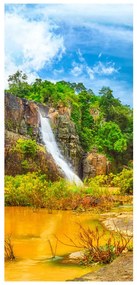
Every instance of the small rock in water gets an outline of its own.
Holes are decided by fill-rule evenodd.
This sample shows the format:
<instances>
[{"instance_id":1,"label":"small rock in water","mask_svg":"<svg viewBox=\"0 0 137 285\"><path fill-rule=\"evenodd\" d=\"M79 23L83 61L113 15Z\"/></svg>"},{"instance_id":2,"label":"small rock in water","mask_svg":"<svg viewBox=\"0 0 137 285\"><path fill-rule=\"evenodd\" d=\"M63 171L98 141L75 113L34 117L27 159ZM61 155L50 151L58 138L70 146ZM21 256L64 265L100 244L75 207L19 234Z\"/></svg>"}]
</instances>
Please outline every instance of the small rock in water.
<instances>
[{"instance_id":1,"label":"small rock in water","mask_svg":"<svg viewBox=\"0 0 137 285\"><path fill-rule=\"evenodd\" d=\"M79 252L74 252L69 255L69 258L72 259L83 259L84 257L84 255L83 251L77 251Z\"/></svg>"}]
</instances>

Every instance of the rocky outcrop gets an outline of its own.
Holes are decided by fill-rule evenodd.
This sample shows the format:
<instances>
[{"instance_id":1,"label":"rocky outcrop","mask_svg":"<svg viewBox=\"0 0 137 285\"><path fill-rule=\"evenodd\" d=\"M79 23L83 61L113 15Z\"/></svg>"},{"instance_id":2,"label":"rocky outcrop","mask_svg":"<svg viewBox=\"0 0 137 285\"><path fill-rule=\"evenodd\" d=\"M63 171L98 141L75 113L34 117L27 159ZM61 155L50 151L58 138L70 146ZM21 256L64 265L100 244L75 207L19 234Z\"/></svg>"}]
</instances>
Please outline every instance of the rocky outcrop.
<instances>
[{"instance_id":1,"label":"rocky outcrop","mask_svg":"<svg viewBox=\"0 0 137 285\"><path fill-rule=\"evenodd\" d=\"M74 171L81 177L82 175L81 171L81 167L83 151L80 145L79 137L78 136L76 130L75 125L70 119L70 109L61 105L62 106L59 106L57 110L56 110L52 108L49 110L49 116L51 120L52 124L52 125L56 139L62 154L66 159L69 163L70 162L73 167Z\"/></svg>"},{"instance_id":2,"label":"rocky outcrop","mask_svg":"<svg viewBox=\"0 0 137 285\"><path fill-rule=\"evenodd\" d=\"M39 172L45 174L47 179L53 181L57 181L60 177L64 177L63 176L61 172L55 163L52 157L49 153L48 154L42 144L37 144L37 150L35 156L30 155L22 153L16 146L18 139L22 139L24 141L28 139L27 137L13 132L7 131L5 133L5 174L14 176L18 174L24 174L28 172Z\"/></svg>"},{"instance_id":3,"label":"rocky outcrop","mask_svg":"<svg viewBox=\"0 0 137 285\"><path fill-rule=\"evenodd\" d=\"M90 153L83 159L83 179L86 178L94 177L98 175L105 175L109 173L110 165L110 164L105 155L97 153L98 152L94 151Z\"/></svg>"},{"instance_id":4,"label":"rocky outcrop","mask_svg":"<svg viewBox=\"0 0 137 285\"><path fill-rule=\"evenodd\" d=\"M83 158L83 152L82 148L80 144L79 137L77 134L75 124L70 120L71 114L71 109L67 107L60 103L56 109L52 107L26 100L26 99L19 98L10 94L5 94L5 126L6 130L12 132L16 134L25 136L26 138L30 138L35 139L38 143L42 143L41 135L40 131L39 108L44 116L48 116L50 119L52 128L54 132L56 140L60 149L62 154L68 163L69 162L72 166L74 171L80 178L93 177L97 175L106 174L109 172L109 164L105 156L94 151L90 153ZM98 113L94 115L98 115Z\"/></svg>"},{"instance_id":5,"label":"rocky outcrop","mask_svg":"<svg viewBox=\"0 0 137 285\"><path fill-rule=\"evenodd\" d=\"M82 148L80 146L79 138L76 132L75 125L70 119L70 109L60 104L57 109L51 108L42 104L36 103L32 101L29 101L25 99L19 98L10 94L5 94L5 129L15 134L21 135L27 137L25 138L30 138L35 139L38 143L42 143L40 128L39 111L38 113L39 107L43 116L49 116L56 139L63 156L65 157L67 161L71 163L75 172L79 175L81 171Z\"/></svg>"},{"instance_id":6,"label":"rocky outcrop","mask_svg":"<svg viewBox=\"0 0 137 285\"><path fill-rule=\"evenodd\" d=\"M38 107L34 102L19 98L10 94L5 94L5 126L6 130L10 131L26 136L30 137L37 140L38 142L40 136L39 129L39 122Z\"/></svg>"}]
</instances>

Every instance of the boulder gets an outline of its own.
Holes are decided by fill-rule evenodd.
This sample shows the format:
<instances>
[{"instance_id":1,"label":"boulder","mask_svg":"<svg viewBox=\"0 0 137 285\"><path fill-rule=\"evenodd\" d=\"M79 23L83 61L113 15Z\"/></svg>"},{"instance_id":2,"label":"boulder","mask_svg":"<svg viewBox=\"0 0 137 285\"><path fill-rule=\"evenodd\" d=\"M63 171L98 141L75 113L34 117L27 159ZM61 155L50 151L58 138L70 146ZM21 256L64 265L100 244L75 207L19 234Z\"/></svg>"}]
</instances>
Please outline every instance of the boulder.
<instances>
[{"instance_id":1,"label":"boulder","mask_svg":"<svg viewBox=\"0 0 137 285\"><path fill-rule=\"evenodd\" d=\"M98 152L94 151L92 152L87 154L85 158L84 156L83 163L83 179L86 178L94 177L98 175L104 175L108 174L110 168L109 166L110 164L105 155L97 153Z\"/></svg>"}]
</instances>

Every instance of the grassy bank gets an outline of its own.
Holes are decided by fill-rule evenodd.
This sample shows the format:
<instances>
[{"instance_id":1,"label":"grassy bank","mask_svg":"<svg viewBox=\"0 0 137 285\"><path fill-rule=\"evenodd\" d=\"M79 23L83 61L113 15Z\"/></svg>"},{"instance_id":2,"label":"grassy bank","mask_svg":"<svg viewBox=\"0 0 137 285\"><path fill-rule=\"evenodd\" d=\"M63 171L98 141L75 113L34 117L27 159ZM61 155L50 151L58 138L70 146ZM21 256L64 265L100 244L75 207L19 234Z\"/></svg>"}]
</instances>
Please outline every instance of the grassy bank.
<instances>
[{"instance_id":1,"label":"grassy bank","mask_svg":"<svg viewBox=\"0 0 137 285\"><path fill-rule=\"evenodd\" d=\"M107 210L116 204L122 203L126 203L131 202L132 188L132 170L123 170L120 174L116 175L111 174L107 176L97 176L86 181L84 181L83 187L79 187L63 179L55 182L47 181L46 176L35 172L22 175L12 176L5 176L5 205L12 206L30 206L40 208L57 209L68 210L66 209L79 210L84 210L95 207L98 207L103 210Z\"/></svg>"}]
</instances>

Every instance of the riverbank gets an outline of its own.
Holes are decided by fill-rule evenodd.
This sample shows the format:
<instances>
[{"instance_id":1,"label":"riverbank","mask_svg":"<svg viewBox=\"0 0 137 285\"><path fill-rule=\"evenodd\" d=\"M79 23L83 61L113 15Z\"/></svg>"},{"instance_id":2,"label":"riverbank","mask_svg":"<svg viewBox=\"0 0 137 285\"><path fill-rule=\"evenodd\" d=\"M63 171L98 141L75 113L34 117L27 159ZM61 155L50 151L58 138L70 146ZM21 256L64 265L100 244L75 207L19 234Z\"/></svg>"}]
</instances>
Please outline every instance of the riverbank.
<instances>
[{"instance_id":1,"label":"riverbank","mask_svg":"<svg viewBox=\"0 0 137 285\"><path fill-rule=\"evenodd\" d=\"M95 272L93 272L86 274L79 278L74 279L73 281L115 281L133 281L133 252L128 252L123 254L117 258L110 264L106 265Z\"/></svg>"},{"instance_id":2,"label":"riverbank","mask_svg":"<svg viewBox=\"0 0 137 285\"><path fill-rule=\"evenodd\" d=\"M91 273L93 272L84 275L79 278L74 279L73 281L125 281L133 281L133 253L134 252L130 251L122 254L118 257L110 264L106 265L95 272ZM103 219L103 224L109 229L113 230L117 230L128 235L133 235L133 217L132 213L124 212L126 213L115 214L117 213L106 213L101 215L101 219ZM109 214L109 218L105 218L108 216Z\"/></svg>"}]
</instances>

